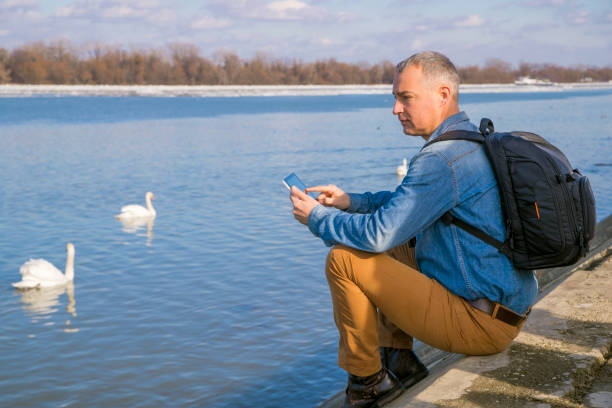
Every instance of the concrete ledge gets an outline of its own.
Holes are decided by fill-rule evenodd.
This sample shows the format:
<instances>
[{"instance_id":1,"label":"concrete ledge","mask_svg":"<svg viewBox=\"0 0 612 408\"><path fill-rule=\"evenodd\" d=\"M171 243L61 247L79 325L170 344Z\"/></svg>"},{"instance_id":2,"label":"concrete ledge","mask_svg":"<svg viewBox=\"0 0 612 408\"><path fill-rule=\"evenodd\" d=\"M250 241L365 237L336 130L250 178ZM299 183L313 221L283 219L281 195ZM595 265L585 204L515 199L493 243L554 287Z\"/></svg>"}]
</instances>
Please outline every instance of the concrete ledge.
<instances>
[{"instance_id":1,"label":"concrete ledge","mask_svg":"<svg viewBox=\"0 0 612 408\"><path fill-rule=\"evenodd\" d=\"M433 370L430 376L388 405L390 407L481 407L485 406L518 407L579 407L584 399L594 407L612 407L611 393L599 391L592 398L584 397L601 372L609 356L612 345L612 258L608 258L592 270L578 269L536 304L521 333L507 350L496 355L481 357L463 357L448 365Z\"/></svg>"},{"instance_id":2,"label":"concrete ledge","mask_svg":"<svg viewBox=\"0 0 612 408\"><path fill-rule=\"evenodd\" d=\"M541 293L521 333L507 350L497 355L481 357L471 357L443 352L423 344L415 350L430 370L430 375L389 404L388 407L522 407L612 407L612 368L605 362L609 358L612 342L612 215L597 224L596 235L591 243L591 251L578 266L555 268L536 271ZM345 392L339 392L319 407L334 408L342 404ZM593 390L591 394L585 395L591 385ZM579 405L583 399L587 405Z\"/></svg>"},{"instance_id":3,"label":"concrete ledge","mask_svg":"<svg viewBox=\"0 0 612 408\"><path fill-rule=\"evenodd\" d=\"M581 263L575 266L554 268L539 270L535 272L540 288L540 298L549 289L572 272L579 269L592 269L600 263L612 253L612 214L597 224L595 236L590 244L591 249L585 258Z\"/></svg>"}]
</instances>

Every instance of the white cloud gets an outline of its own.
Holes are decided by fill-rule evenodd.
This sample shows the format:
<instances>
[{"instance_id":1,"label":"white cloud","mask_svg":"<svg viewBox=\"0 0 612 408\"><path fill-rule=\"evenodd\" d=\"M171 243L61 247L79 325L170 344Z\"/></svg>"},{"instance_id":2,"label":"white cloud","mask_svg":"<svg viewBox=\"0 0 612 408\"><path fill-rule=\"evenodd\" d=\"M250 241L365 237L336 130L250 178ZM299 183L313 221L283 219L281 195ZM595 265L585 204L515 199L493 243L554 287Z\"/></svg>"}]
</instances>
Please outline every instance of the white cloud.
<instances>
[{"instance_id":1,"label":"white cloud","mask_svg":"<svg viewBox=\"0 0 612 408\"><path fill-rule=\"evenodd\" d=\"M297 0L283 0L267 2L260 0L237 0L233 1L219 0L212 0L207 8L218 15L236 18L256 20L291 21L321 21L331 19L338 20L340 19L345 20L352 17L350 14L344 13L332 14L327 9L316 6L312 6L304 2Z\"/></svg>"},{"instance_id":2,"label":"white cloud","mask_svg":"<svg viewBox=\"0 0 612 408\"><path fill-rule=\"evenodd\" d=\"M0 4L0 10L5 11L11 11L31 9L38 9L38 4L36 0L6 0Z\"/></svg>"},{"instance_id":3,"label":"white cloud","mask_svg":"<svg viewBox=\"0 0 612 408\"><path fill-rule=\"evenodd\" d=\"M198 30L202 30L215 29L227 27L231 25L231 21L227 19L218 19L211 17L207 16L203 16L194 20L191 24L191 28Z\"/></svg>"},{"instance_id":4,"label":"white cloud","mask_svg":"<svg viewBox=\"0 0 612 408\"><path fill-rule=\"evenodd\" d=\"M55 16L58 17L75 17L81 15L83 12L83 10L78 8L73 5L69 5L69 6L59 8L55 10Z\"/></svg>"},{"instance_id":5,"label":"white cloud","mask_svg":"<svg viewBox=\"0 0 612 408\"><path fill-rule=\"evenodd\" d=\"M2 25L5 26L19 25L23 26L38 21L41 17L38 4L35 0L8 0L0 3L0 21L3 21Z\"/></svg>"},{"instance_id":6,"label":"white cloud","mask_svg":"<svg viewBox=\"0 0 612 408\"><path fill-rule=\"evenodd\" d=\"M558 6L562 6L566 4L566 0L530 0L528 1L524 1L523 4L524 5L528 7L543 7Z\"/></svg>"},{"instance_id":7,"label":"white cloud","mask_svg":"<svg viewBox=\"0 0 612 408\"><path fill-rule=\"evenodd\" d=\"M295 0L284 0L282 1L278 1L270 3L267 6L268 9L275 12L281 13L299 10L301 10L308 7L308 5L302 2Z\"/></svg>"},{"instance_id":8,"label":"white cloud","mask_svg":"<svg viewBox=\"0 0 612 408\"><path fill-rule=\"evenodd\" d=\"M586 11L587 10L583 10L570 14L568 17L569 22L573 24L578 24L578 25L587 23L590 12Z\"/></svg>"},{"instance_id":9,"label":"white cloud","mask_svg":"<svg viewBox=\"0 0 612 408\"><path fill-rule=\"evenodd\" d=\"M311 42L311 44L313 44L316 46L321 46L328 47L333 46L339 44L337 43L339 42L329 38L318 38Z\"/></svg>"},{"instance_id":10,"label":"white cloud","mask_svg":"<svg viewBox=\"0 0 612 408\"><path fill-rule=\"evenodd\" d=\"M7 1L0 3L0 19L6 19L22 17L30 17L37 16L39 8L37 2L34 0L7 0Z\"/></svg>"},{"instance_id":11,"label":"white cloud","mask_svg":"<svg viewBox=\"0 0 612 408\"><path fill-rule=\"evenodd\" d=\"M467 19L461 20L454 23L455 28L456 27L479 27L485 25L485 20L479 15L475 14L467 17Z\"/></svg>"},{"instance_id":12,"label":"white cloud","mask_svg":"<svg viewBox=\"0 0 612 408\"><path fill-rule=\"evenodd\" d=\"M285 0L267 4L266 8L268 12L266 17L271 19L280 20L301 20L320 21L330 19L345 18L342 13L339 15L332 15L328 10L321 7L312 6L297 0Z\"/></svg>"},{"instance_id":13,"label":"white cloud","mask_svg":"<svg viewBox=\"0 0 612 408\"><path fill-rule=\"evenodd\" d=\"M139 17L143 17L143 12L141 9L140 11L128 6L124 5L117 5L102 9L102 16L106 18L122 18Z\"/></svg>"},{"instance_id":14,"label":"white cloud","mask_svg":"<svg viewBox=\"0 0 612 408\"><path fill-rule=\"evenodd\" d=\"M300 20L319 14L318 10L302 2L295 0L284 0L267 4L265 8L266 10L260 14L264 18L279 20Z\"/></svg>"},{"instance_id":15,"label":"white cloud","mask_svg":"<svg viewBox=\"0 0 612 408\"><path fill-rule=\"evenodd\" d=\"M414 39L411 43L410 48L413 50L421 50L425 48L427 44L427 42L421 39Z\"/></svg>"},{"instance_id":16,"label":"white cloud","mask_svg":"<svg viewBox=\"0 0 612 408\"><path fill-rule=\"evenodd\" d=\"M83 0L79 0L69 5L55 10L55 16L68 18L72 17L87 18L92 20L109 19L126 19L154 17L155 14L162 12L166 10L158 0L138 0L134 1L118 0L97 0L91 1Z\"/></svg>"},{"instance_id":17,"label":"white cloud","mask_svg":"<svg viewBox=\"0 0 612 408\"><path fill-rule=\"evenodd\" d=\"M147 21L155 24L162 25L167 25L176 22L177 18L176 12L172 9L167 8L165 9L161 9L157 10L153 13L149 14Z\"/></svg>"},{"instance_id":18,"label":"white cloud","mask_svg":"<svg viewBox=\"0 0 612 408\"><path fill-rule=\"evenodd\" d=\"M331 16L335 19L335 22L340 23L345 23L357 21L359 19L359 15L355 13L351 12L341 11L336 14Z\"/></svg>"},{"instance_id":19,"label":"white cloud","mask_svg":"<svg viewBox=\"0 0 612 408\"><path fill-rule=\"evenodd\" d=\"M156 0L131 0L133 1L118 0L118 2L122 3L126 3L136 7L139 8L143 8L156 9L162 7L162 3L160 1Z\"/></svg>"}]
</instances>

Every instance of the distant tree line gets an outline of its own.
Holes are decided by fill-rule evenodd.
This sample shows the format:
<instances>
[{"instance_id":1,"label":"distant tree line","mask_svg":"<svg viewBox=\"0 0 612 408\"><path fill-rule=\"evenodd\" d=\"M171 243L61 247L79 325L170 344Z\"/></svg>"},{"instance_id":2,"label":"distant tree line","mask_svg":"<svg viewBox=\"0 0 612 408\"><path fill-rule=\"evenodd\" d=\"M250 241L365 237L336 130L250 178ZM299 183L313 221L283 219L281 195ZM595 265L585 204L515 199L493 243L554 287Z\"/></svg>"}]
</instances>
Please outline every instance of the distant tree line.
<instances>
[{"instance_id":1,"label":"distant tree line","mask_svg":"<svg viewBox=\"0 0 612 408\"><path fill-rule=\"evenodd\" d=\"M602 67L596 67L583 65L570 67L565 67L548 63L538 64L534 63L522 62L519 64L518 69L513 68L511 64L499 59L489 59L482 68L476 65L458 68L462 83L511 83L522 77L527 77L555 82L582 82L586 81L601 82L612 80L612 66Z\"/></svg>"},{"instance_id":2,"label":"distant tree line","mask_svg":"<svg viewBox=\"0 0 612 408\"><path fill-rule=\"evenodd\" d=\"M185 85L274 85L318 84L327 85L354 84L384 84L392 82L396 65L388 61L375 64L352 64L340 62L334 59L312 62L276 59L260 54L249 60L241 59L235 53L218 52L210 59L201 56L197 47L190 44L171 44L162 49L128 51L119 47L97 45L81 51L67 42L62 41L53 43L35 42L9 50L0 47L0 83L25 84L131 84L135 85L156 84ZM564 67L551 64L534 64L523 62L515 69L510 63L497 59L490 59L481 67L477 65L458 68L462 83L510 83L523 76L560 82L599 81L612 80L612 67L592 67L586 66Z\"/></svg>"}]
</instances>

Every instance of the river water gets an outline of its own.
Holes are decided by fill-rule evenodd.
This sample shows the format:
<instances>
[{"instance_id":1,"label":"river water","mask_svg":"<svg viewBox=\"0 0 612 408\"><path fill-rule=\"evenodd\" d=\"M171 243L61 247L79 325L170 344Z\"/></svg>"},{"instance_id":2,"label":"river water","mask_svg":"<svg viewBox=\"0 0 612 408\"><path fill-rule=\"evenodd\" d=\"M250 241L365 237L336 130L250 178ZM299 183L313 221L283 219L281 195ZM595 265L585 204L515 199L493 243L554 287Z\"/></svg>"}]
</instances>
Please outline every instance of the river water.
<instances>
[{"instance_id":1,"label":"river water","mask_svg":"<svg viewBox=\"0 0 612 408\"><path fill-rule=\"evenodd\" d=\"M391 112L392 95L331 95L224 98L68 97L0 98L0 288L0 406L43 407L111 406L142 407L188 406L237 407L313 407L344 387L347 375L336 366L336 335L323 267L327 249L294 219L282 178L294 170L307 184L334 183L348 191L393 189L399 183L394 168L421 148L421 140L404 136ZM612 90L558 92L464 94L460 104L476 124L481 116L489 116L500 130L529 130L540 134L565 151L572 164L588 175L596 195L599 221L612 212ZM66 242L76 245L74 286L20 293L10 285L19 279L19 266L30 258L45 258L63 270ZM143 204L146 191L155 192L156 220L148 225L125 226L113 218L123 204Z\"/></svg>"}]
</instances>

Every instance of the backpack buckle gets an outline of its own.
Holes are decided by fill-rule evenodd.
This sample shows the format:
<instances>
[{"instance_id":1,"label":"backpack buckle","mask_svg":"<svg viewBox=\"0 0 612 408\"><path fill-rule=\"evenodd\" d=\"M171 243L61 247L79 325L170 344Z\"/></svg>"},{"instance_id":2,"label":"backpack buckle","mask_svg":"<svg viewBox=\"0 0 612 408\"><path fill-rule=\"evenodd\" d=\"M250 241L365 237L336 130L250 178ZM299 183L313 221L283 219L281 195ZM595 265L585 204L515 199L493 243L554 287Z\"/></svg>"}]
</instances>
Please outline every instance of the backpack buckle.
<instances>
[{"instance_id":1,"label":"backpack buckle","mask_svg":"<svg viewBox=\"0 0 612 408\"><path fill-rule=\"evenodd\" d=\"M512 261L513 257L512 256L511 246L513 248L514 246L512 238L510 241L506 241L498 250L508 258Z\"/></svg>"},{"instance_id":2,"label":"backpack buckle","mask_svg":"<svg viewBox=\"0 0 612 408\"><path fill-rule=\"evenodd\" d=\"M448 226L453 222L454 218L452 214L448 210L441 218L441 219L444 224Z\"/></svg>"},{"instance_id":3,"label":"backpack buckle","mask_svg":"<svg viewBox=\"0 0 612 408\"><path fill-rule=\"evenodd\" d=\"M494 127L493 123L490 119L486 118L482 118L480 122L479 129L480 133L484 136L486 136L494 132Z\"/></svg>"}]
</instances>

